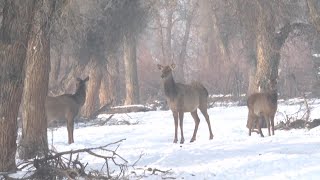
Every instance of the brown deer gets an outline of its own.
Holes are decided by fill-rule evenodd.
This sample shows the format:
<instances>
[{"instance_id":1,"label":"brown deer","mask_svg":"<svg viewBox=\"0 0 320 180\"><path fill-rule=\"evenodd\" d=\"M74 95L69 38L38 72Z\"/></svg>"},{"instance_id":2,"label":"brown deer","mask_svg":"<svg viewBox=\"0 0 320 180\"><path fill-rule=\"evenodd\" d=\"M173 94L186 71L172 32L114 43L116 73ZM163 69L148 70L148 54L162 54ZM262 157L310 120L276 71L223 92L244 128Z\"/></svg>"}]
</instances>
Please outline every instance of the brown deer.
<instances>
[{"instance_id":1,"label":"brown deer","mask_svg":"<svg viewBox=\"0 0 320 180\"><path fill-rule=\"evenodd\" d=\"M247 126L249 129L249 136L251 136L251 132L256 130L254 130L254 128L258 128L258 132L262 138L264 136L262 132L261 127L265 120L268 130L268 135L271 136L270 129L270 125L272 130L272 135L274 135L274 120L275 114L277 110L277 102L278 96L276 90L271 91L273 92L269 92L255 93L249 96L247 102L247 106L249 111L248 114L248 121Z\"/></svg>"},{"instance_id":2,"label":"brown deer","mask_svg":"<svg viewBox=\"0 0 320 180\"><path fill-rule=\"evenodd\" d=\"M69 144L74 143L73 133L74 127L74 120L80 109L83 105L85 101L86 97L86 83L89 79L89 77L88 77L83 80L77 77L76 92L73 94L64 94L59 96L53 97L47 96L45 105L46 109L48 124L52 123L53 121L57 121L62 120L67 122L68 138L68 142Z\"/></svg>"},{"instance_id":3,"label":"brown deer","mask_svg":"<svg viewBox=\"0 0 320 180\"><path fill-rule=\"evenodd\" d=\"M177 135L178 127L178 117L180 120L180 124L181 138L180 143L182 144L184 143L183 126L183 122L184 112L190 112L195 122L195 126L194 130L193 135L190 142L194 142L196 140L196 136L200 120L197 113L197 109L198 107L206 119L208 126L210 135L209 139L213 139L213 134L211 128L209 117L207 110L207 104L208 92L205 87L201 84L197 82L190 84L183 84L174 82L172 71L176 66L173 64L169 66L163 66L158 63L158 67L162 73L161 77L163 81L164 91L169 106L173 114L175 129L174 143L177 143L178 139Z\"/></svg>"}]
</instances>

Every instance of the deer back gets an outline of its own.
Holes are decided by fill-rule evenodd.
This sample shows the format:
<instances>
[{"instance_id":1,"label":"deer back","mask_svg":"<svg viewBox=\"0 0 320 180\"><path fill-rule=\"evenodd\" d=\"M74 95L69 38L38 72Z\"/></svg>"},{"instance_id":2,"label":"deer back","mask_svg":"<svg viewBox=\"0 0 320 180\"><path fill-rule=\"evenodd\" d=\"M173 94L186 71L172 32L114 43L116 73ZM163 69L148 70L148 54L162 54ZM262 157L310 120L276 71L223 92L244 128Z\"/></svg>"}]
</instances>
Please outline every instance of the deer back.
<instances>
[{"instance_id":1,"label":"deer back","mask_svg":"<svg viewBox=\"0 0 320 180\"><path fill-rule=\"evenodd\" d=\"M250 95L247 102L247 106L248 106L250 112L257 116L259 116L262 114L270 116L275 114L275 113L277 109L277 94L275 93L257 93Z\"/></svg>"},{"instance_id":2,"label":"deer back","mask_svg":"<svg viewBox=\"0 0 320 180\"><path fill-rule=\"evenodd\" d=\"M205 87L201 84L197 82L192 82L194 83L188 84L176 83L173 78L172 70L174 69L175 65L173 64L170 66L166 66L158 65L159 70L161 70L162 74L161 76L163 83L165 95L166 97L171 110L176 111L192 112L197 109L200 105L203 107L207 107L207 101L208 93Z\"/></svg>"},{"instance_id":3,"label":"deer back","mask_svg":"<svg viewBox=\"0 0 320 180\"><path fill-rule=\"evenodd\" d=\"M87 79L82 80L78 78L78 81L76 86L77 88L76 92L73 94L66 94L54 97L47 96L45 105L46 109L48 124L51 125L51 122L55 121L60 122L62 122L68 120L73 120L73 119L78 113L80 109L83 105L85 101L86 95L86 83L89 79L89 77L85 78Z\"/></svg>"},{"instance_id":4,"label":"deer back","mask_svg":"<svg viewBox=\"0 0 320 180\"><path fill-rule=\"evenodd\" d=\"M78 104L71 94L66 94L64 95L59 96L55 97L52 97L48 96L46 100L46 110L48 123L50 123L54 121L63 121L67 120L67 115L76 115L78 112L81 106L82 105Z\"/></svg>"},{"instance_id":5,"label":"deer back","mask_svg":"<svg viewBox=\"0 0 320 180\"><path fill-rule=\"evenodd\" d=\"M176 83L176 92L175 96L167 96L170 108L174 110L180 110L186 112L191 112L197 109L201 104L206 105L207 105L207 98L208 96L207 91L203 86L194 84L186 84Z\"/></svg>"}]
</instances>

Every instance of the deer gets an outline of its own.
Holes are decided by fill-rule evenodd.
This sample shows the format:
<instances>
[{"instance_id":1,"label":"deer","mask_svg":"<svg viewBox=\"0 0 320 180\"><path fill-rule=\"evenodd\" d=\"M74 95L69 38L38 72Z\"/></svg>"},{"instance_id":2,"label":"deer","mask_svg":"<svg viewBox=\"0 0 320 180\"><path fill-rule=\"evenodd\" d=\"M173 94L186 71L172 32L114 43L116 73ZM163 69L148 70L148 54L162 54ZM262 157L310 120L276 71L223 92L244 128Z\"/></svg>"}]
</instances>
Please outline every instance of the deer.
<instances>
[{"instance_id":1,"label":"deer","mask_svg":"<svg viewBox=\"0 0 320 180\"><path fill-rule=\"evenodd\" d=\"M52 123L53 121L57 121L62 120L67 122L68 139L68 143L70 144L74 143L73 133L74 129L74 120L83 104L85 103L86 95L86 83L89 79L89 77L87 77L84 79L77 78L76 91L74 94L65 94L58 96L55 97L47 96L45 103L45 107L46 111L48 124Z\"/></svg>"},{"instance_id":2,"label":"deer","mask_svg":"<svg viewBox=\"0 0 320 180\"><path fill-rule=\"evenodd\" d=\"M180 120L179 124L180 126L181 135L180 144L184 144L183 124L184 112L190 112L194 120L195 124L193 135L190 142L194 142L196 140L196 136L198 128L200 121L200 119L197 113L197 109L199 108L201 112L204 116L206 120L209 130L210 135L209 136L209 140L213 139L213 135L210 122L209 116L207 112L207 108L208 92L206 88L202 84L198 82L194 82L189 84L176 83L173 77L173 69L175 68L175 64L173 63L165 66L158 64L158 69L162 72L161 76L164 89L164 93L166 97L169 106L173 114L175 130L174 139L173 143L177 143L178 139L177 130L178 132L178 120Z\"/></svg>"},{"instance_id":3,"label":"deer","mask_svg":"<svg viewBox=\"0 0 320 180\"><path fill-rule=\"evenodd\" d=\"M259 133L261 137L265 137L264 136L261 129L262 123L266 123L268 130L268 135L271 136L270 127L272 130L272 135L274 135L274 120L275 114L277 110L277 105L278 95L276 90L272 90L271 92L264 92L254 93L248 97L247 101L248 113L248 121L247 126L249 129L249 136L251 136L251 132L256 130L253 129L256 128L258 129L258 135Z\"/></svg>"}]
</instances>

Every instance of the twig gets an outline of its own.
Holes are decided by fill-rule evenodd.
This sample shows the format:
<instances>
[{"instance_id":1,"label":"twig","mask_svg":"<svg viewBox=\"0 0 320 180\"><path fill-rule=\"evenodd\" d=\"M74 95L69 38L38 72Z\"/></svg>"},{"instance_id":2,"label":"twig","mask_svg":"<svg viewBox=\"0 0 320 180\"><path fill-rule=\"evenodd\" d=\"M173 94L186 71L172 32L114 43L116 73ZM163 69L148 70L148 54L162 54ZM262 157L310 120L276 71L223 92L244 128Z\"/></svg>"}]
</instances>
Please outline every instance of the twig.
<instances>
[{"instance_id":1,"label":"twig","mask_svg":"<svg viewBox=\"0 0 320 180\"><path fill-rule=\"evenodd\" d=\"M114 114L110 115L106 120L103 121L105 122L100 123L99 122L100 126L106 125L105 124L115 115Z\"/></svg>"},{"instance_id":2,"label":"twig","mask_svg":"<svg viewBox=\"0 0 320 180\"><path fill-rule=\"evenodd\" d=\"M68 151L57 153L52 151L48 154L41 158L37 158L30 161L20 163L21 168L20 166L19 170L26 172L23 178L15 178L9 177L10 173L5 174L1 174L6 178L11 179L61 179L65 178L70 179L74 179L80 177L88 178L93 179L123 179L128 169L128 161L118 154L116 151L119 147L119 143L126 139L122 139L115 142L102 146L92 148L88 148ZM101 169L100 172L92 171L86 172L86 168L89 163L81 163L79 160L79 153L87 153L93 156L104 159L107 169L107 176ZM121 171L113 176L112 175L115 171L110 169L109 162L113 162ZM110 156L106 156L98 154L93 150L100 150L112 153ZM107 149L108 146L118 144L114 150ZM120 159L124 162L120 163L115 161L116 157ZM73 154L77 153L76 158ZM69 154L68 158L64 157Z\"/></svg>"}]
</instances>

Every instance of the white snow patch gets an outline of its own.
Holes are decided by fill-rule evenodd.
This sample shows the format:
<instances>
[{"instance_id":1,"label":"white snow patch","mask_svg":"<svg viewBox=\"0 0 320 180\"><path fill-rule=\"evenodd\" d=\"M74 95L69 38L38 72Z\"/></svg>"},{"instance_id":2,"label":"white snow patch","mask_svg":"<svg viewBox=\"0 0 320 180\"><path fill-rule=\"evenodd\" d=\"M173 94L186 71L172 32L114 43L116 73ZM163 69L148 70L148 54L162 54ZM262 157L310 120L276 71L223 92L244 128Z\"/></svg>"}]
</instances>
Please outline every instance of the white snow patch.
<instances>
[{"instance_id":1,"label":"white snow patch","mask_svg":"<svg viewBox=\"0 0 320 180\"><path fill-rule=\"evenodd\" d=\"M185 144L181 145L172 143L174 134L174 125L171 111L161 111L130 113L126 115L117 114L112 118L121 118L140 122L135 125L102 126L86 127L78 127L74 132L75 144L67 145L67 133L66 126L53 131L53 144L58 151L100 146L126 138L117 151L121 155L131 163L135 162L142 152L144 154L136 167L145 168L149 167L164 170L172 169L171 177L179 179L273 179L320 179L320 126L309 131L304 129L286 131L277 129L274 136L262 138L254 133L250 138L246 127L247 107L216 107L208 110L210 117L214 135L214 139L209 141L209 132L206 122L199 111L199 116L201 120L197 136L197 140L193 143L189 143L194 129L194 122L189 112L185 113L184 126ZM276 122L283 120L280 112L292 113L297 111L300 105L279 104ZM89 163L89 168L101 169L103 162L93 157L83 155L80 161ZM320 118L320 106L314 103L310 118ZM143 179L161 179L160 176L151 175ZM51 131L48 135L50 143L52 138ZM109 117L109 115L100 115L99 117ZM265 136L268 130L263 129Z\"/></svg>"}]
</instances>

